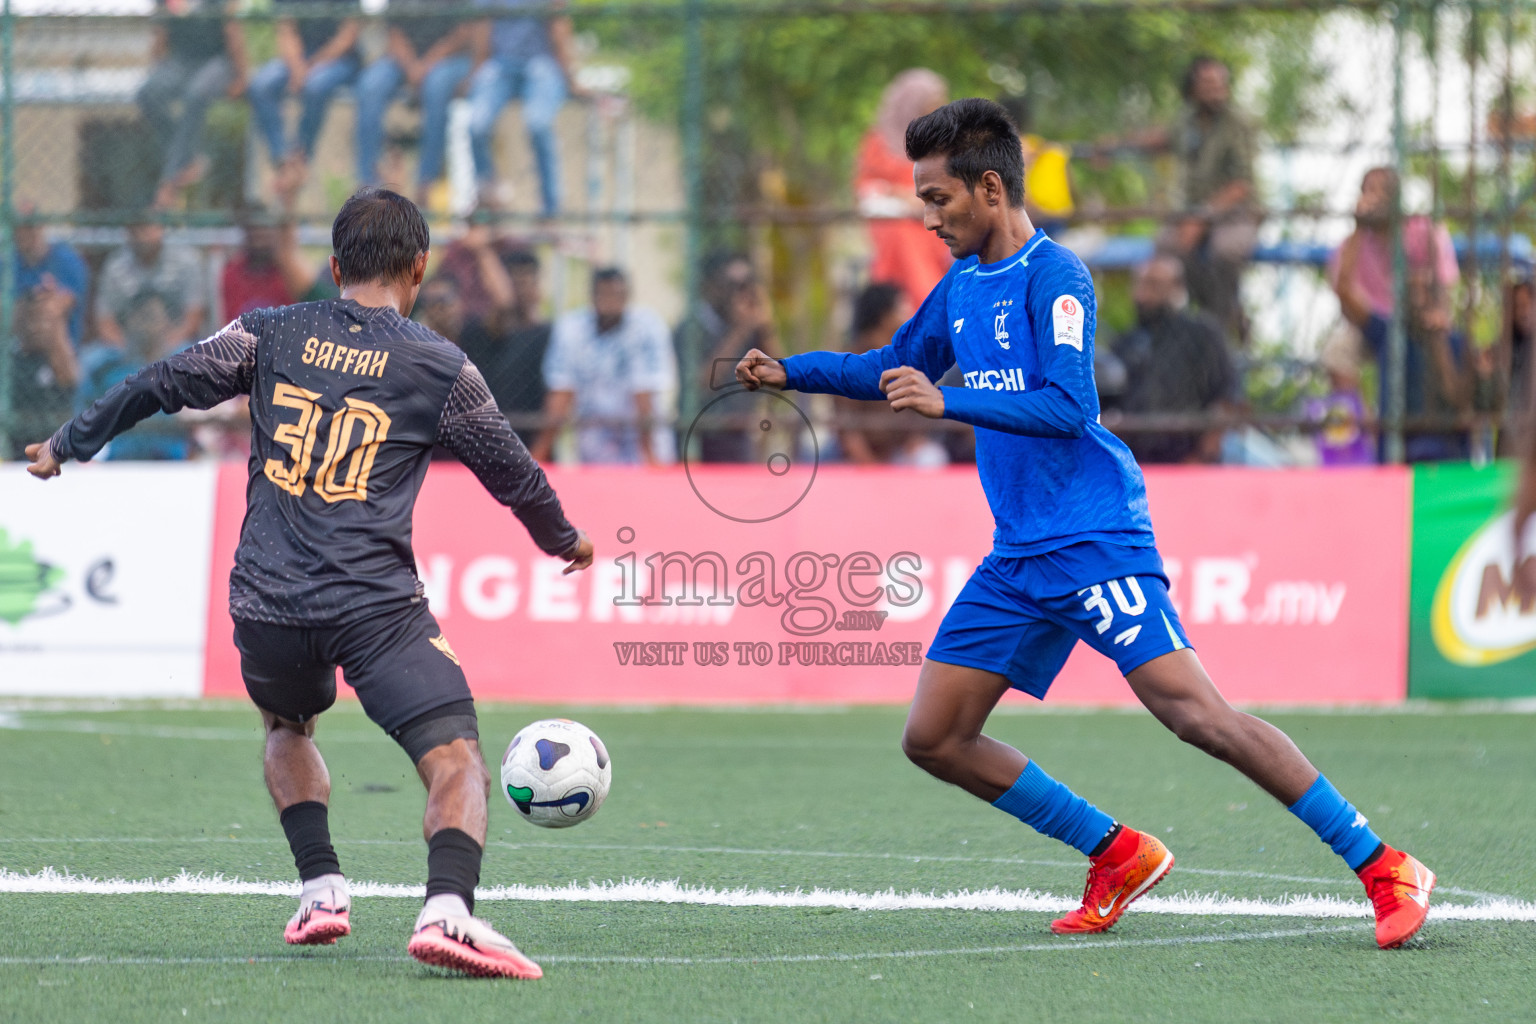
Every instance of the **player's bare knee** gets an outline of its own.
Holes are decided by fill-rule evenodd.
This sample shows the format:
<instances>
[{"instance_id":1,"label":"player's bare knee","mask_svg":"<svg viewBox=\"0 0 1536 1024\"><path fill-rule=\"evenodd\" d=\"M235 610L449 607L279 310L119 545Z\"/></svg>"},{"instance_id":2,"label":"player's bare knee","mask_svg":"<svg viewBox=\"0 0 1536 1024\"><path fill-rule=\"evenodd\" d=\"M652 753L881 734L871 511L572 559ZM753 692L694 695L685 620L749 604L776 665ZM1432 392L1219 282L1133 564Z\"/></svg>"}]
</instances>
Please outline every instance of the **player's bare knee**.
<instances>
[{"instance_id":1,"label":"player's bare knee","mask_svg":"<svg viewBox=\"0 0 1536 1024\"><path fill-rule=\"evenodd\" d=\"M1169 727L1179 739L1215 757L1224 759L1234 745L1233 724L1221 708L1192 705L1181 707L1174 715Z\"/></svg>"},{"instance_id":2,"label":"player's bare knee","mask_svg":"<svg viewBox=\"0 0 1536 1024\"><path fill-rule=\"evenodd\" d=\"M903 752L910 761L927 771L931 772L952 760L956 745L952 737L941 730L914 724L909 722L902 735L901 744Z\"/></svg>"}]
</instances>

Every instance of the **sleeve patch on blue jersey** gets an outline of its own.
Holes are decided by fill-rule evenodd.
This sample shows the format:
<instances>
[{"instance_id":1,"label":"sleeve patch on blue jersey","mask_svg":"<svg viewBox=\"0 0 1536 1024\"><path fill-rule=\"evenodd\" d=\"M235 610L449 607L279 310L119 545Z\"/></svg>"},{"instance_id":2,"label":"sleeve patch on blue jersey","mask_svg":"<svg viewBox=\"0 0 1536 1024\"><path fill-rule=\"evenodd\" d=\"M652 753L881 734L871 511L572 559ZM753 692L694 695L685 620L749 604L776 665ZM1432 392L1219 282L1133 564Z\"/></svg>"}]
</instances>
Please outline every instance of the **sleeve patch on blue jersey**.
<instances>
[{"instance_id":1,"label":"sleeve patch on blue jersey","mask_svg":"<svg viewBox=\"0 0 1536 1024\"><path fill-rule=\"evenodd\" d=\"M1053 332L1055 345L1069 345L1079 351L1083 351L1083 340L1085 313L1081 302L1075 296L1064 294L1056 299L1052 306Z\"/></svg>"}]
</instances>

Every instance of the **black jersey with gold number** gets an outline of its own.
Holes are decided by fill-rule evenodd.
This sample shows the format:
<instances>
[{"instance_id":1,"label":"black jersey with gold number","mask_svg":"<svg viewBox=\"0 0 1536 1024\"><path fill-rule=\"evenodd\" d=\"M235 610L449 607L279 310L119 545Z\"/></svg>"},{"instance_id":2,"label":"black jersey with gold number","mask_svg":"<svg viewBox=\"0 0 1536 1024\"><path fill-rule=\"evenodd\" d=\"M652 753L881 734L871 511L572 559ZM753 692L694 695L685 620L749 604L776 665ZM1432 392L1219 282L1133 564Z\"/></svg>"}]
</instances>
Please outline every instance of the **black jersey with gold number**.
<instances>
[{"instance_id":1,"label":"black jersey with gold number","mask_svg":"<svg viewBox=\"0 0 1536 1024\"><path fill-rule=\"evenodd\" d=\"M544 475L500 414L480 373L457 347L391 308L363 306L350 300L331 300L245 313L208 340L139 371L59 430L49 442L57 459L90 459L115 436L156 411L209 407L239 395L250 396L252 444L246 513L230 586L231 614L240 619L299 626L342 623L423 599L411 546L412 512L435 443L453 450L500 502L513 510L542 551L554 555L570 552L577 539Z\"/></svg>"}]
</instances>

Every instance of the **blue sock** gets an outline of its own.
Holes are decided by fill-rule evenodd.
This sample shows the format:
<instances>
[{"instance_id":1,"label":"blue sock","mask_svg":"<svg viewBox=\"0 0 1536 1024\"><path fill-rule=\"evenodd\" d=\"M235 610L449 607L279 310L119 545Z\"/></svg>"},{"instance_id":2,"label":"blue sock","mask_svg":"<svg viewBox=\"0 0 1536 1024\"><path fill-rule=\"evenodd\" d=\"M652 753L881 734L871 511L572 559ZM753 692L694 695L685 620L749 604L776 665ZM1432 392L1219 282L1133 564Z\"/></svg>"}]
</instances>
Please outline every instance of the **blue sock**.
<instances>
[{"instance_id":1,"label":"blue sock","mask_svg":"<svg viewBox=\"0 0 1536 1024\"><path fill-rule=\"evenodd\" d=\"M1344 860L1351 870L1358 870L1382 842L1369 827L1365 817L1350 804L1324 776L1320 776L1302 797L1288 809L1309 827Z\"/></svg>"},{"instance_id":2,"label":"blue sock","mask_svg":"<svg viewBox=\"0 0 1536 1024\"><path fill-rule=\"evenodd\" d=\"M1088 856L1114 825L1114 820L1074 793L1065 785L1051 778L1032 759L1011 788L994 801L992 806L1011 814L1041 833L1064 842Z\"/></svg>"}]
</instances>

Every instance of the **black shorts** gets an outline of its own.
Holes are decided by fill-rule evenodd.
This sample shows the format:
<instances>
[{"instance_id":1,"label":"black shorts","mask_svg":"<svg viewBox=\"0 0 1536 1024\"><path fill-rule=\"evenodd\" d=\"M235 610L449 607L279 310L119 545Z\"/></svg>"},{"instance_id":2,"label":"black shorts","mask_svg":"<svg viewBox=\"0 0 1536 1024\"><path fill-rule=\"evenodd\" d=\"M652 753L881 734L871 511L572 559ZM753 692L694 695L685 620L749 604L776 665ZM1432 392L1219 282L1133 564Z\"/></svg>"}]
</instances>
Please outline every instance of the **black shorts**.
<instances>
[{"instance_id":1,"label":"black shorts","mask_svg":"<svg viewBox=\"0 0 1536 1024\"><path fill-rule=\"evenodd\" d=\"M414 760L420 760L421 724L427 721L469 715L468 732L461 721L451 731L474 739L472 695L457 658L425 604L419 604L340 626L298 627L236 619L234 636L246 689L256 706L288 721L303 722L330 708L336 700L336 668L341 667L347 684L354 689L368 717L403 744ZM446 722L427 732L441 741Z\"/></svg>"}]
</instances>

